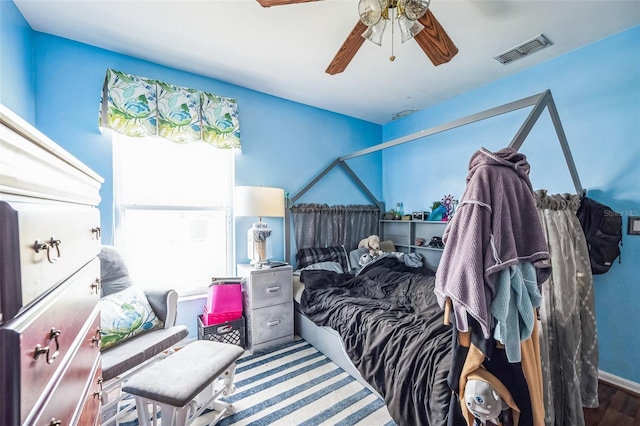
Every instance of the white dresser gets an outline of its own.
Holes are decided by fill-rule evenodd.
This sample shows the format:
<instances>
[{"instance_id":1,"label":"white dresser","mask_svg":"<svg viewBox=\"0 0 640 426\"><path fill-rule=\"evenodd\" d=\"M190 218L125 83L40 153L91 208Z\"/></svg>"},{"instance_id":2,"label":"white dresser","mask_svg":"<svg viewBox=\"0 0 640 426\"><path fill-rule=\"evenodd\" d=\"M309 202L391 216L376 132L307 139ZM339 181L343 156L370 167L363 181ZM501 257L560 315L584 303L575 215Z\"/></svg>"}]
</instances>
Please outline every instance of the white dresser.
<instances>
[{"instance_id":1,"label":"white dresser","mask_svg":"<svg viewBox=\"0 0 640 426\"><path fill-rule=\"evenodd\" d=\"M242 277L246 277L245 287L243 289L244 307L244 315L246 320L247 342L247 349L252 352L260 351L267 348L292 341L294 330L292 269L290 265L267 269L255 269L252 265L240 264L238 268L238 274Z\"/></svg>"},{"instance_id":2,"label":"white dresser","mask_svg":"<svg viewBox=\"0 0 640 426\"><path fill-rule=\"evenodd\" d=\"M97 306L100 292L100 266L96 256L100 250L100 235L99 194L102 178L4 106L0 105L0 378L0 425L70 425L75 424L94 425L99 423L101 381L100 354L100 318Z\"/></svg>"}]
</instances>

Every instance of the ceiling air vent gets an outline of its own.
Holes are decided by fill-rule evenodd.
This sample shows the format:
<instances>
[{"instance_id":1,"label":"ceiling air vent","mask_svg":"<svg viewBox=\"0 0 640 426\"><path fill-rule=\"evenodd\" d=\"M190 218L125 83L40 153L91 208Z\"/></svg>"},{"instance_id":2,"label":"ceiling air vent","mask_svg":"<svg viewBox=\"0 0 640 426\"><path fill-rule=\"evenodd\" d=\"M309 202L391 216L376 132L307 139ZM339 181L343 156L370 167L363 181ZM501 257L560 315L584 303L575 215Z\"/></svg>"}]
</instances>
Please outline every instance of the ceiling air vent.
<instances>
[{"instance_id":1,"label":"ceiling air vent","mask_svg":"<svg viewBox=\"0 0 640 426\"><path fill-rule=\"evenodd\" d=\"M552 45L551 41L542 34L517 46L494 57L499 62L505 65L526 56L531 53L535 52Z\"/></svg>"}]
</instances>

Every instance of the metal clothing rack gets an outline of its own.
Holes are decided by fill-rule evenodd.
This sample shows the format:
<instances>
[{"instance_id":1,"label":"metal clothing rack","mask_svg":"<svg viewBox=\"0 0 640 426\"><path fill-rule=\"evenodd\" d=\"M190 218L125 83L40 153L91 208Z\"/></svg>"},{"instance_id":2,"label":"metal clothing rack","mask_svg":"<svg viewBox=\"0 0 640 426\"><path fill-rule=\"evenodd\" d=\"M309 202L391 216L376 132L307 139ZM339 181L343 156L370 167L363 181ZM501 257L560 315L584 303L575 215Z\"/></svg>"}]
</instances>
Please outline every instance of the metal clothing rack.
<instances>
[{"instance_id":1,"label":"metal clothing rack","mask_svg":"<svg viewBox=\"0 0 640 426\"><path fill-rule=\"evenodd\" d=\"M583 195L587 193L582 186L580 180L557 109L550 90L544 92L492 108L423 130L386 142L339 157L335 160L302 189L289 199L287 206L288 210L296 201L316 184L336 166L342 167L345 171L375 205L384 211L384 203L378 200L350 167L346 164L347 160L358 157L453 129L524 108L534 106L508 146L518 151L544 110L548 109L553 124L577 193ZM290 236L291 216L290 211L285 216L285 255L287 262L290 262Z\"/></svg>"}]
</instances>

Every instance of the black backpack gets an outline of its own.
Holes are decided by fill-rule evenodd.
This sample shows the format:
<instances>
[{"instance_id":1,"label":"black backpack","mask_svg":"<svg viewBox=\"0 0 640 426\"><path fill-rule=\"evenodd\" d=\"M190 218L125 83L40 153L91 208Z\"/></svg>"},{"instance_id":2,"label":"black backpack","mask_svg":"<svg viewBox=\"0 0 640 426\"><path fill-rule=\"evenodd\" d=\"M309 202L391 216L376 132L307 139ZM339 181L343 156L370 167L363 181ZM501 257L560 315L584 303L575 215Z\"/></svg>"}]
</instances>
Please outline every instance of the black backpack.
<instances>
[{"instance_id":1,"label":"black backpack","mask_svg":"<svg viewBox=\"0 0 640 426\"><path fill-rule=\"evenodd\" d=\"M622 218L620 214L614 211L609 207L584 196L581 200L581 204L577 212L577 215L585 235L588 247L592 272L594 274L602 274L608 271L615 260L621 255L620 248L622 244Z\"/></svg>"}]
</instances>

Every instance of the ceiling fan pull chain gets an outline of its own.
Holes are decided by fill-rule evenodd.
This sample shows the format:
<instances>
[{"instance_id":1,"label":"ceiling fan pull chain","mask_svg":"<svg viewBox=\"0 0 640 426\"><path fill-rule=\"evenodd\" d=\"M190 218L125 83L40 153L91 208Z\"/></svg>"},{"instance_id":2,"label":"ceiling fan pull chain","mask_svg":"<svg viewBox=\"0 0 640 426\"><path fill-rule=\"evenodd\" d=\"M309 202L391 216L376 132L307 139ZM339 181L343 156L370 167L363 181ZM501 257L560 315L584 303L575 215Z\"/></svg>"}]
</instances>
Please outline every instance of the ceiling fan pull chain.
<instances>
[{"instance_id":1,"label":"ceiling fan pull chain","mask_svg":"<svg viewBox=\"0 0 640 426\"><path fill-rule=\"evenodd\" d=\"M394 32L395 24L394 20L396 20L396 9L395 7L390 10L391 14L391 55L389 59L392 63L395 59L394 52Z\"/></svg>"}]
</instances>

